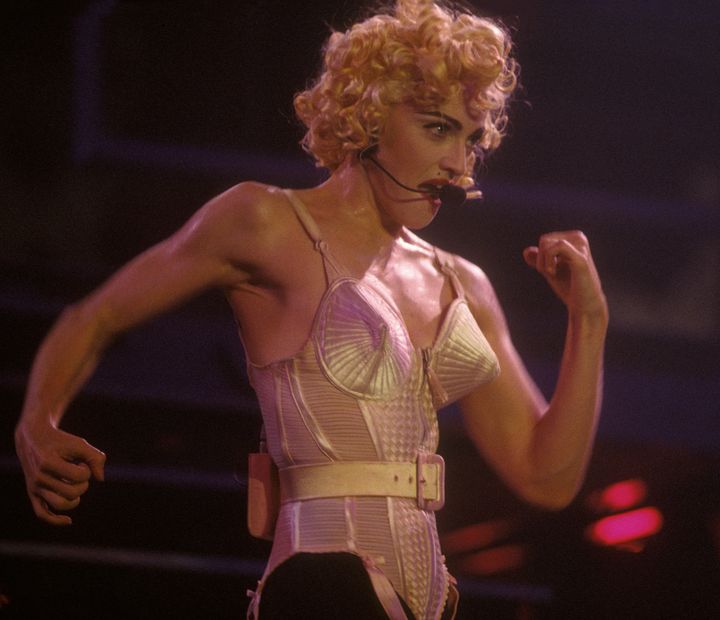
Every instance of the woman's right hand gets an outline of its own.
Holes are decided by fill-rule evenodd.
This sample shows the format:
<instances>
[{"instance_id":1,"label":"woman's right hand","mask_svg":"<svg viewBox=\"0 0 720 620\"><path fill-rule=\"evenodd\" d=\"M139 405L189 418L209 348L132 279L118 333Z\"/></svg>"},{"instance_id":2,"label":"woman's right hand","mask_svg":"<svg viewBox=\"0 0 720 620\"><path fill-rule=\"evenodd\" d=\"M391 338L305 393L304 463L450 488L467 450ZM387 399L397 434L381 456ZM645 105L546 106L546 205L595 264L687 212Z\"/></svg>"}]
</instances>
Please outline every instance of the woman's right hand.
<instances>
[{"instance_id":1,"label":"woman's right hand","mask_svg":"<svg viewBox=\"0 0 720 620\"><path fill-rule=\"evenodd\" d=\"M41 345L32 367L23 412L15 433L16 450L24 470L27 491L35 513L40 519L55 525L68 525L73 522L66 512L77 506L91 479L102 480L105 455L81 438L58 429L65 409L93 372L107 346L120 335L210 288L230 291L246 287L253 278L262 280L261 273L281 273L287 260L277 249L279 240L285 238L285 229L277 229L277 204L286 205L286 198L272 188L254 183L242 183L210 201L175 234L136 257L85 298L65 309ZM297 221L290 209L285 209L287 221L297 228Z\"/></svg>"},{"instance_id":2,"label":"woman's right hand","mask_svg":"<svg viewBox=\"0 0 720 620\"><path fill-rule=\"evenodd\" d=\"M104 475L105 454L81 438L58 429L50 424L33 426L21 423L16 429L15 434L16 451L24 472L27 492L36 515L41 519L53 525L63 526L72 524L72 518L66 514L59 514L76 508L80 502L80 497L88 490L91 477L102 482Z\"/></svg>"}]
</instances>

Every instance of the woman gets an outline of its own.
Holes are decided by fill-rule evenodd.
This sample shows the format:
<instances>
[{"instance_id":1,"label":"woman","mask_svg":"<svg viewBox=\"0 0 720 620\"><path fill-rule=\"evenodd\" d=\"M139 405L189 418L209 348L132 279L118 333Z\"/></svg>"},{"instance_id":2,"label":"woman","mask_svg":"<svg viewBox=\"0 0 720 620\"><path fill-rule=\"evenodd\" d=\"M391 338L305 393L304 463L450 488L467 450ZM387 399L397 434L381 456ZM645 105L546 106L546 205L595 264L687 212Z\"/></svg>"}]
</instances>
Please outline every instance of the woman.
<instances>
[{"instance_id":1,"label":"woman","mask_svg":"<svg viewBox=\"0 0 720 620\"><path fill-rule=\"evenodd\" d=\"M514 491L534 504L558 509L571 501L584 477L600 407L603 345L608 311L586 238L579 232L552 232L524 251L525 261L542 275L568 308L568 329L558 382L549 405L529 377L511 341L503 314L490 282L478 267L429 245L410 231L428 226L446 198L443 188L468 185L475 160L499 145L516 76L508 34L495 22L423 0L399 0L393 11L375 16L329 38L322 74L311 88L296 97L295 108L308 129L303 145L331 174L325 183L309 190L291 191L242 182L208 203L178 233L131 261L98 290L65 311L39 350L15 439L33 508L40 518L57 526L72 523L66 512L77 506L91 479L103 480L104 453L59 428L64 410L95 367L103 351L116 336L210 287L223 288L235 315L247 355L249 374L261 404L271 456L280 469L283 497L270 560L249 611L263 617L451 618L456 597L439 548L433 511L442 504L442 461L434 454L438 440L436 408L458 400L472 441Z\"/></svg>"}]
</instances>

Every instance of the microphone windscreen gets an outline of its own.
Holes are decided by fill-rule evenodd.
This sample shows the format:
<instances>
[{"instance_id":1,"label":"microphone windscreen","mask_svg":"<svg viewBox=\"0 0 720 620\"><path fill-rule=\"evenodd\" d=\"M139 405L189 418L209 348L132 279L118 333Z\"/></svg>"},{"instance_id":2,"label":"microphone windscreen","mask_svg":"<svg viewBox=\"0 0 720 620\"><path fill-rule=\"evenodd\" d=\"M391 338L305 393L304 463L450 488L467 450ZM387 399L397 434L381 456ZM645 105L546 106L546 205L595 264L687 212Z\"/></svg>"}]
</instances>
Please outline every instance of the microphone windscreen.
<instances>
[{"instance_id":1,"label":"microphone windscreen","mask_svg":"<svg viewBox=\"0 0 720 620\"><path fill-rule=\"evenodd\" d=\"M467 195L465 190L460 186L452 184L442 185L439 191L439 196L442 207L458 207L464 203Z\"/></svg>"}]
</instances>

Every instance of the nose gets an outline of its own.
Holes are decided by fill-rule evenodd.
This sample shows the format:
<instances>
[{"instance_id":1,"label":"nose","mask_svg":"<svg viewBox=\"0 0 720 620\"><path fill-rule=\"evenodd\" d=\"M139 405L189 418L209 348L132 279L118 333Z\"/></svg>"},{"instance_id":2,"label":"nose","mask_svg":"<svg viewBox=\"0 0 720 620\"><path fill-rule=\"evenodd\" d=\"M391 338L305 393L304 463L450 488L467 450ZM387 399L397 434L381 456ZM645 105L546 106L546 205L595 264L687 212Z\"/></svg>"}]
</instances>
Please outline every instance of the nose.
<instances>
[{"instance_id":1,"label":"nose","mask_svg":"<svg viewBox=\"0 0 720 620\"><path fill-rule=\"evenodd\" d=\"M444 154L439 163L441 170L448 173L451 178L456 178L464 176L467 173L469 156L467 146L463 141L458 140L449 145L447 150Z\"/></svg>"}]
</instances>

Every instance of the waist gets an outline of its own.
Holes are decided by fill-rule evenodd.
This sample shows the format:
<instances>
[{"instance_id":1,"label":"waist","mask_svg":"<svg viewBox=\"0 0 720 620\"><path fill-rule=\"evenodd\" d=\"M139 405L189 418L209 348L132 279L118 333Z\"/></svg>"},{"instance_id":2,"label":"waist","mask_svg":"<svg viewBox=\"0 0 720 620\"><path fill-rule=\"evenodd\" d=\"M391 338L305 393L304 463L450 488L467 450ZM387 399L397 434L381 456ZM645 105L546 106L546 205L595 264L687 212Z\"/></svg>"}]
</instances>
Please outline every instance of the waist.
<instances>
[{"instance_id":1,"label":"waist","mask_svg":"<svg viewBox=\"0 0 720 620\"><path fill-rule=\"evenodd\" d=\"M415 499L419 508L430 511L439 510L444 503L444 461L440 455L419 453L415 462L335 462L316 465L302 465L283 468L279 472L282 503L294 501L345 496L398 497Z\"/></svg>"}]
</instances>

